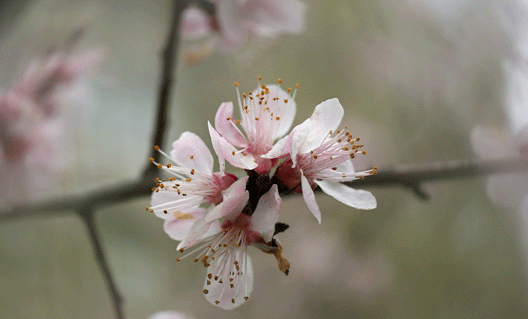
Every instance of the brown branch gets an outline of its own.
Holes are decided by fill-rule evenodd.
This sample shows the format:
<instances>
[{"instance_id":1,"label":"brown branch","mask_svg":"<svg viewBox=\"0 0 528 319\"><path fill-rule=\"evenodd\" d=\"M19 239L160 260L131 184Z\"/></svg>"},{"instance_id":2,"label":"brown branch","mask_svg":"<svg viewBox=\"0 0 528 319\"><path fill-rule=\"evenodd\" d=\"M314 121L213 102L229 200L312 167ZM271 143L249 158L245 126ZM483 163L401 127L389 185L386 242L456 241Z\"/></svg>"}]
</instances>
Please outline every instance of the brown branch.
<instances>
[{"instance_id":1,"label":"brown branch","mask_svg":"<svg viewBox=\"0 0 528 319\"><path fill-rule=\"evenodd\" d=\"M514 173L528 170L528 161L523 159L506 159L502 160L458 160L420 165L404 165L396 166L390 169L379 171L377 175L366 177L365 179L352 181L346 184L355 187L370 187L379 186L383 187L402 186L410 188L421 198L427 198L427 194L421 191L421 185L426 182L490 175L495 174ZM8 210L0 211L0 221L12 220L26 217L62 214L74 211L81 211L87 207L91 208L113 204L118 202L143 196L147 196L151 194L154 183L154 174L136 181L121 182L115 186L105 187L79 195L68 195L54 199L26 205L20 205Z\"/></svg>"},{"instance_id":2,"label":"brown branch","mask_svg":"<svg viewBox=\"0 0 528 319\"><path fill-rule=\"evenodd\" d=\"M125 318L122 306L123 302L122 298L118 290L107 262L102 248L100 242L99 237L97 233L96 226L94 218L93 210L87 208L82 211L78 211L85 224L89 232L90 238L94 251L96 259L103 273L103 275L108 286L113 303L114 308L116 313L116 318L121 319Z\"/></svg>"},{"instance_id":3,"label":"brown branch","mask_svg":"<svg viewBox=\"0 0 528 319\"><path fill-rule=\"evenodd\" d=\"M524 171L528 171L528 161L524 159L511 159L489 160L485 161L479 160L457 160L441 162L442 161L417 166L415 165L401 165L384 171L380 171L378 174L347 183L350 186L356 187L371 186L393 186L398 185L410 188L418 197L425 199L430 197L421 188L422 183L441 180L472 177L486 175L512 173Z\"/></svg>"},{"instance_id":4,"label":"brown branch","mask_svg":"<svg viewBox=\"0 0 528 319\"><path fill-rule=\"evenodd\" d=\"M157 105L156 125L153 131L154 133L151 144L151 148L157 145L163 146L165 134L168 121L167 118L168 107L170 102L171 90L175 82L174 72L176 68L178 59L177 55L179 43L179 38L178 31L182 16L182 12L189 4L189 0L174 0L172 12L174 12L165 46L162 52L162 64L160 84ZM153 173L157 169L152 165L147 165L144 170L143 176L147 176ZM151 157L157 159L159 153L152 148Z\"/></svg>"}]
</instances>

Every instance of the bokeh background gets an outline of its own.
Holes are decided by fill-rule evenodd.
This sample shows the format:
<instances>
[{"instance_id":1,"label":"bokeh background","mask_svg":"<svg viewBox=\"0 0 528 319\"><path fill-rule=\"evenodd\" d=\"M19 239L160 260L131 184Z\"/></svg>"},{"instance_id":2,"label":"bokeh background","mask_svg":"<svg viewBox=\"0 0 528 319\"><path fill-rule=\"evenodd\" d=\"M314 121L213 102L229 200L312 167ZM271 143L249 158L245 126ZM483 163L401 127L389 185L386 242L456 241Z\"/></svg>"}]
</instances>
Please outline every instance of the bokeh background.
<instances>
[{"instance_id":1,"label":"bokeh background","mask_svg":"<svg viewBox=\"0 0 528 319\"><path fill-rule=\"evenodd\" d=\"M162 230L163 221L144 211L149 202L148 196L101 208L95 216L112 273L123 296L127 318L146 318L159 310L180 310L196 318L520 318L528 317L527 253L523 239L526 228L518 209L500 208L488 199L485 188L486 176L424 184L432 199L424 201L401 187L370 188L378 200L378 208L372 211L358 211L345 206L323 194L317 194L324 220L319 226L300 197L284 198L280 221L290 224L290 229L279 237L292 266L289 277L278 271L274 258L250 247L255 273L255 288L250 301L229 313L210 305L201 294L205 268L188 261L176 263L176 244ZM253 40L237 53L215 52L196 65L179 61L170 112L170 128L165 149L184 131L193 131L208 142L207 121L212 121L220 102L237 100L233 81L240 81L243 92L253 89L260 74L268 84L281 77L286 87L300 84L296 99L298 109L295 124L309 117L318 103L337 96L346 110L344 123L365 144L369 154L356 162L359 169L378 166L380 170L399 164L416 164L442 160L476 158L470 143L471 129L477 125L505 127L506 82L503 61L514 58L519 27L528 20L522 1L438 0L304 0L308 7L305 33L265 41ZM160 70L160 53L171 17L171 1L108 1L0 1L0 87L9 87L31 57L42 53L57 38L64 37L87 15L92 25L78 48L104 47L109 55L103 65L89 80L95 103L81 124L82 131L71 152L75 158L60 188L53 190L53 195L74 192L138 177L148 159ZM108 292L81 219L71 212L48 215L0 223L0 318L112 318L114 314Z\"/></svg>"}]
</instances>

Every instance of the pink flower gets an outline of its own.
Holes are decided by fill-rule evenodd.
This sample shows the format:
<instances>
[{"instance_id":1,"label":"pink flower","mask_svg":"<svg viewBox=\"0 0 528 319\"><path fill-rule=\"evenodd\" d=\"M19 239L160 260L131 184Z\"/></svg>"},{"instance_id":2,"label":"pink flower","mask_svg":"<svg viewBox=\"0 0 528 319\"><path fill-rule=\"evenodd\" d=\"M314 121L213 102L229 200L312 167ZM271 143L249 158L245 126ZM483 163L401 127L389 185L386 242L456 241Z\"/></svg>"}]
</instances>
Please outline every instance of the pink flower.
<instances>
[{"instance_id":1,"label":"pink flower","mask_svg":"<svg viewBox=\"0 0 528 319\"><path fill-rule=\"evenodd\" d=\"M274 142L281 138L289 131L296 113L296 105L294 99L295 93L291 96L291 88L286 92L277 85L263 85L247 94L243 93L241 97L238 88L238 83L234 82L237 86L238 102L241 119L235 121L233 114L233 106L231 102L222 103L215 117L215 129L208 123L213 146L219 158L222 171L224 170L226 160L236 167L250 170L254 169L259 174L267 173L277 162L277 158L268 158L262 157L274 148ZM245 135L237 126L241 125ZM277 147L281 147L282 143L279 143ZM283 80L279 80L279 85Z\"/></svg>"},{"instance_id":2,"label":"pink flower","mask_svg":"<svg viewBox=\"0 0 528 319\"><path fill-rule=\"evenodd\" d=\"M25 199L36 191L53 188L51 186L58 184L61 174L67 166L65 146L80 126L78 121L73 125L69 123L78 119L70 115L82 113L80 109L70 112L63 107L64 103L77 96L81 77L100 63L104 56L100 50L96 50L77 55L73 55L58 51L32 61L22 77L12 88L0 95L0 197L13 201ZM9 186L13 180L17 180L19 190L24 187L25 191L13 192Z\"/></svg>"},{"instance_id":3,"label":"pink flower","mask_svg":"<svg viewBox=\"0 0 528 319\"><path fill-rule=\"evenodd\" d=\"M362 190L356 190L340 183L340 182L351 181L368 175L375 174L375 169L369 171L355 172L351 159L358 153L364 154L367 152L362 150L363 145L354 143L359 141L359 138L353 138L346 127L342 130L337 130L345 111L338 100L334 98L321 103L317 105L311 117L301 124L294 128L290 136L284 139L283 147L278 147L268 153L265 157L275 157L291 151L289 159L279 165L276 175L279 180L290 189L298 192L302 190L303 197L309 209L320 223L321 219L321 214L315 199L313 189L318 186L326 193L346 205L359 209L374 209L376 205L376 200L370 192Z\"/></svg>"},{"instance_id":4,"label":"pink flower","mask_svg":"<svg viewBox=\"0 0 528 319\"><path fill-rule=\"evenodd\" d=\"M183 238L177 248L182 254L185 250L192 249L177 261L192 255L197 254L195 262L201 261L204 266L208 268L203 290L206 299L213 304L227 310L236 308L248 300L253 288L253 271L250 257L247 254L247 245L254 245L268 253L276 254L280 269L287 273L290 265L281 254L282 249L273 238L281 204L277 186L273 185L271 189L261 197L256 209L250 217L244 209L249 198L249 193L245 188L248 176L232 184L224 193L224 201L215 207L211 211L201 218L177 219L166 230L172 238ZM192 219L194 223L187 223Z\"/></svg>"},{"instance_id":5,"label":"pink flower","mask_svg":"<svg viewBox=\"0 0 528 319\"><path fill-rule=\"evenodd\" d=\"M168 164L165 166L157 164L159 168L161 168L169 173L173 176L167 181L157 179L158 183L152 195L151 206L149 209L154 212L157 216L165 219L167 214L181 211L192 208L196 208L202 204L216 205L222 202L222 192L237 180L237 177L232 174L213 173L213 156L203 141L196 134L189 132L184 132L173 144L173 149L170 156L161 151L160 152L173 161L177 165Z\"/></svg>"},{"instance_id":6,"label":"pink flower","mask_svg":"<svg viewBox=\"0 0 528 319\"><path fill-rule=\"evenodd\" d=\"M219 47L226 52L235 50L244 44L249 36L254 35L261 37L273 38L283 33L300 33L304 31L304 19L306 7L302 1L295 0L214 0L216 13L215 17L209 17L200 10L193 7L186 10L183 17L181 30L184 37L192 39L200 38L209 33L216 33L219 38Z\"/></svg>"}]
</instances>

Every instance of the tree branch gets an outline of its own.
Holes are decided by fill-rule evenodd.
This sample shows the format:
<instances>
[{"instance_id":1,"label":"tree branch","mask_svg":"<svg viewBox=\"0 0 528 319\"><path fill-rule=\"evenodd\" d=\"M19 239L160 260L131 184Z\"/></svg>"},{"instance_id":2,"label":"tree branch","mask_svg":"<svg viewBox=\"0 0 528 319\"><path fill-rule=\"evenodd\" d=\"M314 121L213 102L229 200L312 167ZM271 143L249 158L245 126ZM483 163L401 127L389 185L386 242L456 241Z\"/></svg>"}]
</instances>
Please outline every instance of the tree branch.
<instances>
[{"instance_id":1,"label":"tree branch","mask_svg":"<svg viewBox=\"0 0 528 319\"><path fill-rule=\"evenodd\" d=\"M151 145L152 149L151 156L157 160L159 153L152 148L156 145L162 146L164 141L167 124L167 115L170 98L171 89L176 81L174 77L174 72L176 68L178 59L177 55L179 43L179 36L178 31L182 16L183 11L189 4L189 0L174 0L173 3L173 12L174 12L165 46L162 52L162 64L160 84L157 105L158 105L154 132ZM144 170L143 176L147 176L155 172L156 167L152 165L147 165Z\"/></svg>"},{"instance_id":2,"label":"tree branch","mask_svg":"<svg viewBox=\"0 0 528 319\"><path fill-rule=\"evenodd\" d=\"M376 175L346 183L354 187L383 187L402 186L410 188L418 197L426 199L428 195L421 190L421 185L426 182L490 175L495 174L514 173L528 170L528 161L524 159L506 159L502 160L458 160L443 162L438 162L416 166L410 165L402 165L379 171ZM126 200L150 195L152 191L154 174L137 181L120 182L116 185L99 188L84 194L72 194L57 198L14 207L11 209L0 211L0 222L35 216L63 214L75 211L81 211L87 207L93 208L112 204Z\"/></svg>"},{"instance_id":3,"label":"tree branch","mask_svg":"<svg viewBox=\"0 0 528 319\"><path fill-rule=\"evenodd\" d=\"M96 228L93 211L91 208L85 208L84 210L78 211L80 216L84 222L89 232L90 238L94 251L96 259L102 271L110 292L117 319L125 319L122 307L122 298L113 279L112 275L107 262L101 246L99 238L97 233Z\"/></svg>"}]
</instances>

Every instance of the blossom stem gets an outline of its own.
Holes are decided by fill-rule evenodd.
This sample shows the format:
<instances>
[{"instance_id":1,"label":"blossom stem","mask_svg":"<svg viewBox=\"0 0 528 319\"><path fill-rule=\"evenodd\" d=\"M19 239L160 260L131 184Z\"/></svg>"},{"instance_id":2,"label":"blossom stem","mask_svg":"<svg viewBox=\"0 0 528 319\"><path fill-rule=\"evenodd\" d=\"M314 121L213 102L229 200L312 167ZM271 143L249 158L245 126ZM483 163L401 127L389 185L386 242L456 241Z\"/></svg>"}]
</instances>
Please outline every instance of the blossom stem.
<instances>
[{"instance_id":1,"label":"blossom stem","mask_svg":"<svg viewBox=\"0 0 528 319\"><path fill-rule=\"evenodd\" d=\"M114 281L102 248L100 242L97 232L94 217L94 211L90 208L86 208L78 212L85 224L89 232L90 238L94 251L96 259L103 273L106 282L110 291L111 296L116 314L116 318L120 319L124 319L124 314L122 306L122 298Z\"/></svg>"},{"instance_id":2,"label":"blossom stem","mask_svg":"<svg viewBox=\"0 0 528 319\"><path fill-rule=\"evenodd\" d=\"M173 71L177 68L178 57L177 55L179 43L179 35L178 31L184 9L189 5L190 0L173 0L173 13L168 36L165 46L162 52L162 64L160 84L157 105L157 113L155 121L155 126L151 146L159 145L163 145L167 123L167 114L169 107L171 91L176 81ZM149 177L156 171L156 167L148 163L143 173L143 177ZM153 149L151 152L151 158L158 159L158 151Z\"/></svg>"}]
</instances>

